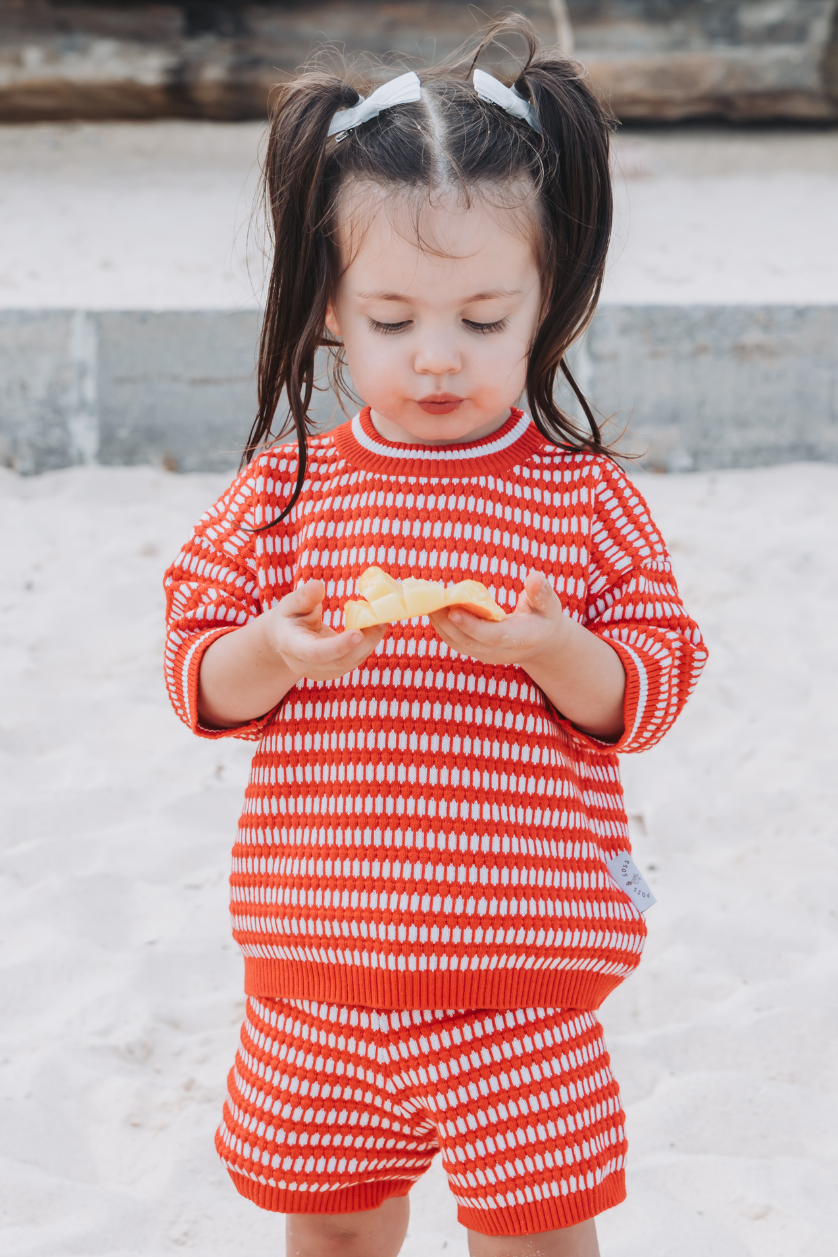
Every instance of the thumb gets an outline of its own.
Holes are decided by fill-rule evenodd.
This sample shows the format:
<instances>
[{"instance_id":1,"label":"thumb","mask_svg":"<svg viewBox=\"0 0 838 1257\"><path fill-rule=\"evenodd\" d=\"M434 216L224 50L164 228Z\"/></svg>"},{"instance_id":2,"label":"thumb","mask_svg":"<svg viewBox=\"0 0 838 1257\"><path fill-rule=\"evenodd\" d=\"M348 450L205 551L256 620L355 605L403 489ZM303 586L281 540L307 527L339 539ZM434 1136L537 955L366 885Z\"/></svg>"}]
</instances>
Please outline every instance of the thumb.
<instances>
[{"instance_id":1,"label":"thumb","mask_svg":"<svg viewBox=\"0 0 838 1257\"><path fill-rule=\"evenodd\" d=\"M282 600L283 609L286 615L295 616L307 616L322 602L325 595L325 586L322 580L309 580L299 586Z\"/></svg>"},{"instance_id":2,"label":"thumb","mask_svg":"<svg viewBox=\"0 0 838 1257\"><path fill-rule=\"evenodd\" d=\"M527 598L532 608L537 611L542 613L546 613L552 600L558 597L543 573L532 571L527 576L524 587Z\"/></svg>"}]
</instances>

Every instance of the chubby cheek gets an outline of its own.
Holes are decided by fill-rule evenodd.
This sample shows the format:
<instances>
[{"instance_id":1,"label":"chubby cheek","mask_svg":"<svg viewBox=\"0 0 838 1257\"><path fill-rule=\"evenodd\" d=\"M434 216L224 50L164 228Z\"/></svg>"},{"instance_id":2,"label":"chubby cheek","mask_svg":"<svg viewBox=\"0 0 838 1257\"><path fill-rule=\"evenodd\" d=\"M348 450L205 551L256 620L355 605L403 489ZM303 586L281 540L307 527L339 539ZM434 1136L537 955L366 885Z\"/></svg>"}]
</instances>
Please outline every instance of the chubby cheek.
<instances>
[{"instance_id":1,"label":"chubby cheek","mask_svg":"<svg viewBox=\"0 0 838 1257\"><path fill-rule=\"evenodd\" d=\"M389 397L409 391L412 380L409 357L402 348L400 353L394 337L368 337L363 335L353 342L346 340L347 360L354 385L365 401L376 409L381 409L376 404L374 397Z\"/></svg>"},{"instance_id":2,"label":"chubby cheek","mask_svg":"<svg viewBox=\"0 0 838 1257\"><path fill-rule=\"evenodd\" d=\"M472 352L470 373L473 383L473 394L505 398L517 398L525 387L527 363L523 347L517 342L499 344L488 334L482 338L479 348Z\"/></svg>"}]
</instances>

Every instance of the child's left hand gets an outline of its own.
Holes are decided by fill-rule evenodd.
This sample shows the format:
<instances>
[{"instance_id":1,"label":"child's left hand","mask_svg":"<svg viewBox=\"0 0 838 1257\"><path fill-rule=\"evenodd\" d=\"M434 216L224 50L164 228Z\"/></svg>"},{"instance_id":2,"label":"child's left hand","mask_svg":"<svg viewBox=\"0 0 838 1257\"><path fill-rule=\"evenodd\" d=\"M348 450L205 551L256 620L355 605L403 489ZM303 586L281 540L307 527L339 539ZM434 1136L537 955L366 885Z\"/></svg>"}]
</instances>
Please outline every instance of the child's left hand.
<instances>
[{"instance_id":1,"label":"child's left hand","mask_svg":"<svg viewBox=\"0 0 838 1257\"><path fill-rule=\"evenodd\" d=\"M554 707L579 728L606 742L617 742L623 731L623 712L626 678L621 659L607 641L564 614L560 600L542 572L530 572L513 613L500 622L482 620L461 608L451 607L432 614L429 618L442 639L456 652L494 666L520 666L540 688Z\"/></svg>"},{"instance_id":2,"label":"child's left hand","mask_svg":"<svg viewBox=\"0 0 838 1257\"><path fill-rule=\"evenodd\" d=\"M544 655L555 659L572 631L573 622L565 615L558 596L541 572L530 572L513 613L500 622L484 620L456 606L440 610L429 617L436 630L446 643L460 654L472 657L491 665L533 665Z\"/></svg>"}]
</instances>

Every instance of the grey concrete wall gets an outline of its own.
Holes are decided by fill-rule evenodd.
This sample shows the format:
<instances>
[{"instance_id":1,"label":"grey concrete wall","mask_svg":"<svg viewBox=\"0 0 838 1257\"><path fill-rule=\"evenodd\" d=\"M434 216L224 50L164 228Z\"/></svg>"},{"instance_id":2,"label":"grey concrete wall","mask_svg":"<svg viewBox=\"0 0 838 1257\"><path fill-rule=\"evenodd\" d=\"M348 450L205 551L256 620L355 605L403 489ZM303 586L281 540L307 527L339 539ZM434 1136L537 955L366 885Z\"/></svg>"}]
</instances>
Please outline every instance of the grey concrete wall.
<instances>
[{"instance_id":1,"label":"grey concrete wall","mask_svg":"<svg viewBox=\"0 0 838 1257\"><path fill-rule=\"evenodd\" d=\"M254 414L257 312L155 312L0 311L0 461L27 474L80 463L152 463L183 471L234 469ZM838 460L838 306L602 306L573 364L579 381L601 414L612 417L608 435L628 428L621 449L642 454L641 465L673 471L719 467L759 466L801 459ZM319 394L313 415L321 431L344 418L331 393Z\"/></svg>"},{"instance_id":2,"label":"grey concrete wall","mask_svg":"<svg viewBox=\"0 0 838 1257\"><path fill-rule=\"evenodd\" d=\"M664 470L760 466L804 459L838 461L838 306L666 306L602 306L591 328L579 362L587 390L601 414L614 415L612 429L628 425L626 448L644 452L644 464Z\"/></svg>"},{"instance_id":3,"label":"grey concrete wall","mask_svg":"<svg viewBox=\"0 0 838 1257\"><path fill-rule=\"evenodd\" d=\"M160 312L0 311L0 461L27 474L82 463L124 464L151 463L177 470L220 470L236 466L255 413L255 358L260 316L255 312ZM327 425L337 405L329 392L318 397L314 412Z\"/></svg>"}]
</instances>

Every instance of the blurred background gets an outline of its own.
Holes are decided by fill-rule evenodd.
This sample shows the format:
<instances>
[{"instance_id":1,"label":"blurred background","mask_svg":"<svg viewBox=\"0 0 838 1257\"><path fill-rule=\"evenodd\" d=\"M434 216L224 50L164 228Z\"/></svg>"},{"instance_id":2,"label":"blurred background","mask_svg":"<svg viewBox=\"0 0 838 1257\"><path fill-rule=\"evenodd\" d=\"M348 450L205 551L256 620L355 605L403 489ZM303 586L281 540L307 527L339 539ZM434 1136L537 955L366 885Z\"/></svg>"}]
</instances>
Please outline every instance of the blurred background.
<instances>
[{"instance_id":1,"label":"blurred background","mask_svg":"<svg viewBox=\"0 0 838 1257\"><path fill-rule=\"evenodd\" d=\"M319 47L374 53L401 65L442 58L504 7L450 0L341 0L255 4L190 0L177 4L60 0L0 0L0 460L24 472L90 462L148 462L182 470L233 467L253 413L253 354L264 269L260 221L251 214L270 88ZM625 433L623 446L656 470L761 465L796 458L838 459L834 356L838 295L838 0L527 0L519 5L545 39L578 58L620 121L615 146L617 217L603 306L574 364L595 403ZM328 391L316 401L321 427L342 417Z\"/></svg>"},{"instance_id":2,"label":"blurred background","mask_svg":"<svg viewBox=\"0 0 838 1257\"><path fill-rule=\"evenodd\" d=\"M3 0L1 28L3 39L0 117L11 121L176 117L234 120L264 117L267 95L278 77L294 71L316 43L327 40L358 50L432 59L446 55L474 33L476 23L509 7L490 3L478 7L453 0L394 2L387 0L288 0L258 5L228 0L184 0L179 4L62 0ZM543 39L579 56L622 120L653 121L716 117L740 120L835 120L838 115L838 28L833 0L526 0L515 6L535 24Z\"/></svg>"}]
</instances>

